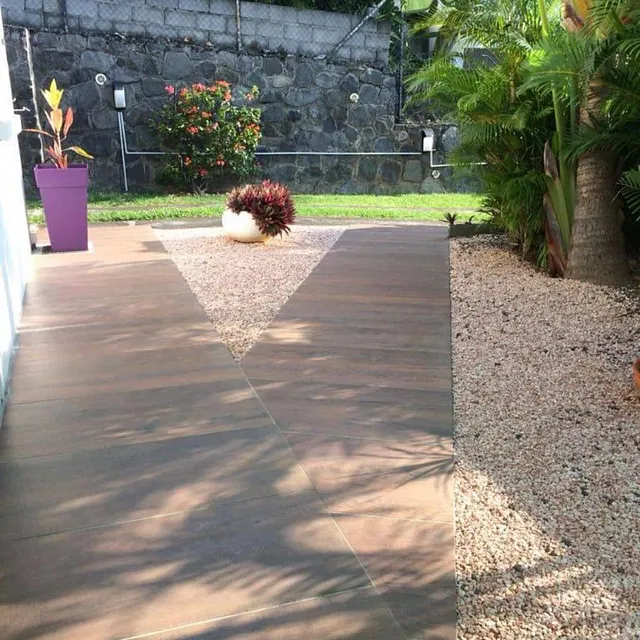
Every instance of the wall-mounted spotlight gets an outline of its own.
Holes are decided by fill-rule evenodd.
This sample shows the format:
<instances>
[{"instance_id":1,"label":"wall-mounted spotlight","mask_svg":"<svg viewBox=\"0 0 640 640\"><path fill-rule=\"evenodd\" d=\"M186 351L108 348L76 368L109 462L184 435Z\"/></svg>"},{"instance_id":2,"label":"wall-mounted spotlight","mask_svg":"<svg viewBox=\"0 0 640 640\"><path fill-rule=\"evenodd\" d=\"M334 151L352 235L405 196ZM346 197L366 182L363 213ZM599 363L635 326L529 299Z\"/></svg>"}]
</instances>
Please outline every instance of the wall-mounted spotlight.
<instances>
[{"instance_id":1,"label":"wall-mounted spotlight","mask_svg":"<svg viewBox=\"0 0 640 640\"><path fill-rule=\"evenodd\" d=\"M106 75L102 73L98 73L95 77L95 81L99 86L103 86L107 83L107 79Z\"/></svg>"},{"instance_id":2,"label":"wall-mounted spotlight","mask_svg":"<svg viewBox=\"0 0 640 640\"><path fill-rule=\"evenodd\" d=\"M113 102L115 110L121 112L126 110L126 101L125 86L120 83L113 83Z\"/></svg>"}]
</instances>

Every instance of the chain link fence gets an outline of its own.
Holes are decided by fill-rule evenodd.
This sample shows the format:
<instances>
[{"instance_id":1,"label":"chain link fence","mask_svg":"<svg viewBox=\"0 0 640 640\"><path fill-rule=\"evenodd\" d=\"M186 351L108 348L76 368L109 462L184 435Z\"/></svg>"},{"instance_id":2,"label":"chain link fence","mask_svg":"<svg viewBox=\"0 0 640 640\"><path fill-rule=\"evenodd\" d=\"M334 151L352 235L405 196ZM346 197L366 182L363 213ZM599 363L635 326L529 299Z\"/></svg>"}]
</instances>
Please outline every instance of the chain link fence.
<instances>
[{"instance_id":1,"label":"chain link fence","mask_svg":"<svg viewBox=\"0 0 640 640\"><path fill-rule=\"evenodd\" d=\"M126 0L0 0L6 23L31 28L87 34L96 33L171 39L209 44L215 48L254 52L282 52L385 65L389 58L389 24L375 19L386 0L372 5L370 0L289 0L277 3L239 0Z\"/></svg>"}]
</instances>

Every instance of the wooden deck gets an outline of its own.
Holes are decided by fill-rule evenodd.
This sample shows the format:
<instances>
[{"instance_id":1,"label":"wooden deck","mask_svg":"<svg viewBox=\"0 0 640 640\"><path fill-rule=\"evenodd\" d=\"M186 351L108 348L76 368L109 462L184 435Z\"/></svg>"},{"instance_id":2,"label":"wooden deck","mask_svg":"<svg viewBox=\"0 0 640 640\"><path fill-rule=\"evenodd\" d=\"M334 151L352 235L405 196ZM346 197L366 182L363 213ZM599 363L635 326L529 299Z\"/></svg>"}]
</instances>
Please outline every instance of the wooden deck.
<instances>
[{"instance_id":1,"label":"wooden deck","mask_svg":"<svg viewBox=\"0 0 640 640\"><path fill-rule=\"evenodd\" d=\"M446 640L455 638L455 585L453 572L452 463L452 417L447 239L442 228L414 226L348 230L238 367L149 226L92 228L95 253L38 256L35 277L29 286L10 403L0 435L0 637L4 639L125 640L156 638L163 640Z\"/></svg>"}]
</instances>

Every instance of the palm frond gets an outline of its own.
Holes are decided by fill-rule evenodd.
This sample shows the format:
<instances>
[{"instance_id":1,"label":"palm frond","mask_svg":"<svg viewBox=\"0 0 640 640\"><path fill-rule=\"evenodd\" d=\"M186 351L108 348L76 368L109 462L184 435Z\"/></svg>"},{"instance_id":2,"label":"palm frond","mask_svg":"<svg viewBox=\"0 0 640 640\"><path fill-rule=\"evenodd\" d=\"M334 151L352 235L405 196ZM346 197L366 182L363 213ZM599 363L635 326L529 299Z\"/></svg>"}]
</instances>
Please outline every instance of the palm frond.
<instances>
[{"instance_id":1,"label":"palm frond","mask_svg":"<svg viewBox=\"0 0 640 640\"><path fill-rule=\"evenodd\" d=\"M566 155L570 160L575 160L584 154L596 150L608 150L623 158L635 157L640 155L640 123L633 128L626 126L616 130L605 127L596 122L594 126L583 126L578 128L567 142Z\"/></svg>"},{"instance_id":2,"label":"palm frond","mask_svg":"<svg viewBox=\"0 0 640 640\"><path fill-rule=\"evenodd\" d=\"M636 219L640 220L640 169L626 171L621 180L621 193L632 214Z\"/></svg>"},{"instance_id":3,"label":"palm frond","mask_svg":"<svg viewBox=\"0 0 640 640\"><path fill-rule=\"evenodd\" d=\"M530 57L525 67L527 75L520 88L520 92L535 91L547 96L551 95L553 91L559 92L559 96L572 108L576 108L583 100L588 83L588 79L594 72L594 56L599 47L594 39L571 33L565 32L564 34L542 41Z\"/></svg>"}]
</instances>

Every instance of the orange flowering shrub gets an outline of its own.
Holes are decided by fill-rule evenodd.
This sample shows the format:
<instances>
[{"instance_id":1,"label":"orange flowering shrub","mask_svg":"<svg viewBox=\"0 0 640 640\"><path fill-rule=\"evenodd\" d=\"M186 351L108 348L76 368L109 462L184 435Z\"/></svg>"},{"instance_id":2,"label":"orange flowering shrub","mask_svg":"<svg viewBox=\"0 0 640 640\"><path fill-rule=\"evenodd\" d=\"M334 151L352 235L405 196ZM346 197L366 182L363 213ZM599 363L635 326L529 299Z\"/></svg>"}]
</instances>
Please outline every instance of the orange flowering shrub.
<instances>
[{"instance_id":1,"label":"orange flowering shrub","mask_svg":"<svg viewBox=\"0 0 640 640\"><path fill-rule=\"evenodd\" d=\"M182 189L186 188L195 191L205 191L212 176L234 176L242 178L251 175L256 169L255 153L260 137L260 110L247 105L233 106L231 87L228 82L220 80L209 86L200 83L177 90L172 86L165 87L171 101L161 110L159 119L152 126L167 154L163 173L164 181ZM259 92L255 86L244 98L248 102L254 100Z\"/></svg>"}]
</instances>

